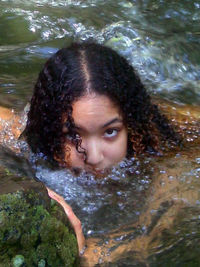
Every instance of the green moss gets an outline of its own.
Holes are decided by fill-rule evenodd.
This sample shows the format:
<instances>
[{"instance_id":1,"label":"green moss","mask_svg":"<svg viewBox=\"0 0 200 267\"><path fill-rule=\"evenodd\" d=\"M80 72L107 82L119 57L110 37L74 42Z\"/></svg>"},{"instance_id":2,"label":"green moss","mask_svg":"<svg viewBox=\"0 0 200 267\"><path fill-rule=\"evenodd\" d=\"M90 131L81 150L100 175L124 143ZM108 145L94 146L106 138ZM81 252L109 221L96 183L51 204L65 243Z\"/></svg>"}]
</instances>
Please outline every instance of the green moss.
<instances>
[{"instance_id":1,"label":"green moss","mask_svg":"<svg viewBox=\"0 0 200 267\"><path fill-rule=\"evenodd\" d=\"M78 253L76 239L73 232L69 230L67 226L60 220L56 219L56 210L62 211L57 205L53 204L48 212L37 198L42 198L34 190L27 192L18 192L1 195L0 196L0 261L3 265L0 266L11 266L15 267L22 266L41 266L39 267L46 266L58 267L65 266L76 266L76 260Z\"/></svg>"}]
</instances>

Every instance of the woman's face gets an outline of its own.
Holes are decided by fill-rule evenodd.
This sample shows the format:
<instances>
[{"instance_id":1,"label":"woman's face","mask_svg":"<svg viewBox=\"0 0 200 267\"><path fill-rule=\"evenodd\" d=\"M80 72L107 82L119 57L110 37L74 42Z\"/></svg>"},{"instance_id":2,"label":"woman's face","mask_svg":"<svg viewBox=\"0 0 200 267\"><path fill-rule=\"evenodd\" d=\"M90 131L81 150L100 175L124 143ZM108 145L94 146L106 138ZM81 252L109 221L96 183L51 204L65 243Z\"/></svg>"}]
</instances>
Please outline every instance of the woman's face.
<instances>
[{"instance_id":1,"label":"woman's face","mask_svg":"<svg viewBox=\"0 0 200 267\"><path fill-rule=\"evenodd\" d=\"M91 172L97 175L101 175L102 174L111 167L122 160L126 156L127 150L127 129L124 124L122 115L118 107L106 96L93 93L82 97L73 103L73 111L72 115L76 127L76 131L82 141L81 146L85 151L86 154L77 152L75 145L68 140L65 146L66 151L65 156L65 161L70 163L71 168L84 170ZM70 147L70 157L67 155Z\"/></svg>"}]
</instances>

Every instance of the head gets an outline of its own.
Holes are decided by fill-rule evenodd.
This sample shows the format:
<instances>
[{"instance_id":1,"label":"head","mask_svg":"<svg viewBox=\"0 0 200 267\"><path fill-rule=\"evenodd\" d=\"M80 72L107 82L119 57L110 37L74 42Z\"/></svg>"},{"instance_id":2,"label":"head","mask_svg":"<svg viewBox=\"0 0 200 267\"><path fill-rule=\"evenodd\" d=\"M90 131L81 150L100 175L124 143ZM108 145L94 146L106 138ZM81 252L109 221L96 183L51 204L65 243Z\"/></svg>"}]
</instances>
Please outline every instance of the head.
<instances>
[{"instance_id":1,"label":"head","mask_svg":"<svg viewBox=\"0 0 200 267\"><path fill-rule=\"evenodd\" d=\"M160 114L156 106L151 103L150 98L145 89L140 79L130 64L122 57L110 48L100 45L92 43L75 44L69 47L61 49L48 60L40 73L36 84L31 102L31 107L28 116L26 131L27 140L34 152L41 152L51 159L55 160L64 166L70 166L74 168L93 169L97 171L113 166L124 158L140 154L146 152L154 152L158 150L161 140L175 139L174 134L165 117Z\"/></svg>"}]
</instances>

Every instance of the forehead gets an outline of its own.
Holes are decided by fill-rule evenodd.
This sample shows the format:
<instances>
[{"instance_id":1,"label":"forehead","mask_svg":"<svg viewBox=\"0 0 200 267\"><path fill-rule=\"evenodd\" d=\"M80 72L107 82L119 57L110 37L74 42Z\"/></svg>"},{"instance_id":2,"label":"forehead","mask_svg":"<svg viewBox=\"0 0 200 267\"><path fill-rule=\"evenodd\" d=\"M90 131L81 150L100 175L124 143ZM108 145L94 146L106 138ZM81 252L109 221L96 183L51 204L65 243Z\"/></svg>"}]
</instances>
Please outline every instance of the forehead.
<instances>
[{"instance_id":1,"label":"forehead","mask_svg":"<svg viewBox=\"0 0 200 267\"><path fill-rule=\"evenodd\" d=\"M72 106L73 110L72 114L75 124L81 125L86 124L94 125L98 125L106 123L107 121L116 117L121 118L122 118L120 110L118 106L108 97L104 95L99 95L94 93L82 97L78 100L74 102Z\"/></svg>"}]
</instances>

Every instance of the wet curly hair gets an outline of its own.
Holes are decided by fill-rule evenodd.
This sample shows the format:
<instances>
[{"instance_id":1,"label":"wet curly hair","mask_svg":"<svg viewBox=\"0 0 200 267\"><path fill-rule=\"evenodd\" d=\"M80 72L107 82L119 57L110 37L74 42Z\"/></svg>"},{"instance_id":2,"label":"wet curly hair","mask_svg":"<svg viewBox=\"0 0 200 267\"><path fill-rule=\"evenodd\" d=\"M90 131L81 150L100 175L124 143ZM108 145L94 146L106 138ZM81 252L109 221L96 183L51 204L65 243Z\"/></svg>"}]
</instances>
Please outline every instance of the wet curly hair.
<instances>
[{"instance_id":1,"label":"wet curly hair","mask_svg":"<svg viewBox=\"0 0 200 267\"><path fill-rule=\"evenodd\" d=\"M110 48L94 43L73 43L69 47L61 49L48 60L40 73L34 89L25 132L28 144L34 152L41 152L50 159L54 159L55 156L60 159L64 159L64 147L67 141L66 134L63 130L64 123L68 131L68 135L75 146L78 152L82 153L81 146L81 141L76 134L74 122L72 115L72 104L82 96L89 92L94 92L101 95L106 95L115 103L119 106L122 112L125 124L128 130L128 147L127 156L130 157L146 152L154 153L159 151L163 141L168 143L171 142L177 143L179 138L170 125L166 117L160 113L157 106L153 104L142 82L132 66L128 63L126 59ZM66 115L67 121L63 122L63 114Z\"/></svg>"}]
</instances>

